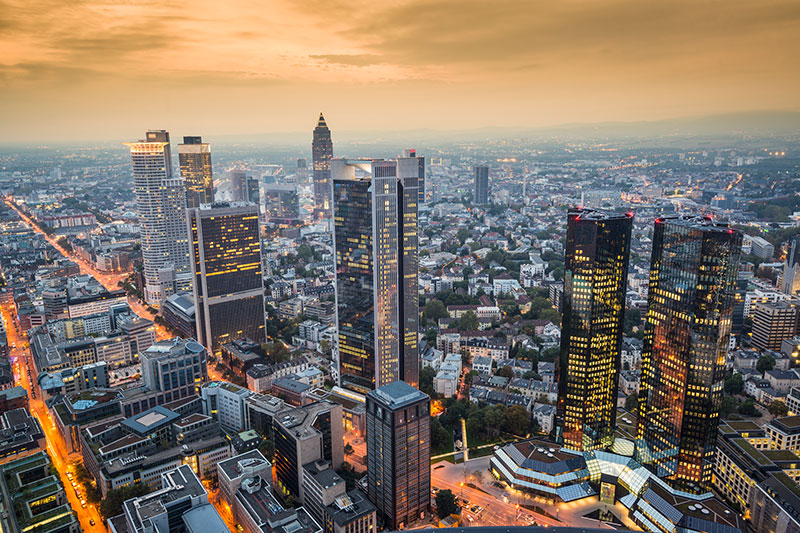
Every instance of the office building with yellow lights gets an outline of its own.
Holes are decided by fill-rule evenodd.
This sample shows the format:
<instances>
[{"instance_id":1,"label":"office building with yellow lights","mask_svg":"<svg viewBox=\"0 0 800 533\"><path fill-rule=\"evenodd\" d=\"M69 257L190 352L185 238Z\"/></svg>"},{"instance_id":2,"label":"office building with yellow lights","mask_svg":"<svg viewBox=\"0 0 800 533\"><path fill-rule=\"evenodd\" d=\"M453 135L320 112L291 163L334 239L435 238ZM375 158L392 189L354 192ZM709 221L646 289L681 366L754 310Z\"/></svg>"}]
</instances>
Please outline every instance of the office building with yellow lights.
<instances>
[{"instance_id":1,"label":"office building with yellow lights","mask_svg":"<svg viewBox=\"0 0 800 533\"><path fill-rule=\"evenodd\" d=\"M202 204L212 203L214 199L214 190L210 143L203 143L201 136L184 136L182 144L178 144L178 150L180 173L184 181L187 207L192 208L198 207Z\"/></svg>"},{"instance_id":2,"label":"office building with yellow lights","mask_svg":"<svg viewBox=\"0 0 800 533\"><path fill-rule=\"evenodd\" d=\"M675 486L691 492L705 491L711 484L726 360L730 334L742 238L740 233L708 217L675 216L655 220L647 312L642 357L642 375L640 388L637 457L660 477Z\"/></svg>"},{"instance_id":3,"label":"office building with yellow lights","mask_svg":"<svg viewBox=\"0 0 800 533\"><path fill-rule=\"evenodd\" d=\"M557 406L557 439L567 447L580 451L607 448L613 444L616 421L616 407L625 304L625 297L633 214L613 214L587 209L573 209L568 212L561 342L561 351L559 363L559 396Z\"/></svg>"},{"instance_id":4,"label":"office building with yellow lights","mask_svg":"<svg viewBox=\"0 0 800 533\"><path fill-rule=\"evenodd\" d=\"M334 159L331 163L334 216L334 247L336 256L337 306L339 378L342 386L363 394L378 387L402 379L416 387L418 380L418 281L417 216L419 161L411 157L394 160L361 160L357 161Z\"/></svg>"},{"instance_id":5,"label":"office building with yellow lights","mask_svg":"<svg viewBox=\"0 0 800 533\"><path fill-rule=\"evenodd\" d=\"M243 202L206 204L189 210L187 216L192 248L196 328L199 342L212 353L219 354L223 344L242 338L248 338L257 343L265 342L265 313L259 228L259 205Z\"/></svg>"}]
</instances>

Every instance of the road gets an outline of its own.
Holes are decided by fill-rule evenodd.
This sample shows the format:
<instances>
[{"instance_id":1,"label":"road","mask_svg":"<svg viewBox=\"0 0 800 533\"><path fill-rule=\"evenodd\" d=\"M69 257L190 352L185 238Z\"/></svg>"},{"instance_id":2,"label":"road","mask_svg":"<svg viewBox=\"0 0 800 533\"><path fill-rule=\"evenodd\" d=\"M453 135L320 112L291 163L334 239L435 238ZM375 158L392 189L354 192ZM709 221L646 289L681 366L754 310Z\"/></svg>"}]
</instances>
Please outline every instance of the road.
<instances>
[{"instance_id":1,"label":"road","mask_svg":"<svg viewBox=\"0 0 800 533\"><path fill-rule=\"evenodd\" d=\"M30 353L27 340L19 331L15 319L15 310L13 305L0 306L6 326L8 342L11 347L11 356L15 374L15 383L22 386L28 391L30 411L39 422L44 432L47 444L47 449L64 487L66 495L71 507L75 510L83 530L89 532L103 532L107 531L97 509L92 504L83 509L81 503L67 475L69 470L75 478L71 463L82 459L78 453L67 454L65 444L42 400L40 391L36 391L30 380L36 376L36 370L30 359ZM95 522L94 526L90 525L90 520Z\"/></svg>"}]
</instances>

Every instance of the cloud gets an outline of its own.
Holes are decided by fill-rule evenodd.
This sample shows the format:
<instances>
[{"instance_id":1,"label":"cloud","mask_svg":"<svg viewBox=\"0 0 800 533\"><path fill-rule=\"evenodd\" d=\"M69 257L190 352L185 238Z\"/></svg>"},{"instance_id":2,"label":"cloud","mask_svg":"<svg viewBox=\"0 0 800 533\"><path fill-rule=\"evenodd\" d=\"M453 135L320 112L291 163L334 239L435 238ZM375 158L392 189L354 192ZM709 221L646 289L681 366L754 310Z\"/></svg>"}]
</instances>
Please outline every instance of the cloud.
<instances>
[{"instance_id":1,"label":"cloud","mask_svg":"<svg viewBox=\"0 0 800 533\"><path fill-rule=\"evenodd\" d=\"M314 60L319 60L323 62L337 65L352 66L366 66L382 64L386 62L382 55L374 54L323 54L321 55L310 55L309 57Z\"/></svg>"}]
</instances>

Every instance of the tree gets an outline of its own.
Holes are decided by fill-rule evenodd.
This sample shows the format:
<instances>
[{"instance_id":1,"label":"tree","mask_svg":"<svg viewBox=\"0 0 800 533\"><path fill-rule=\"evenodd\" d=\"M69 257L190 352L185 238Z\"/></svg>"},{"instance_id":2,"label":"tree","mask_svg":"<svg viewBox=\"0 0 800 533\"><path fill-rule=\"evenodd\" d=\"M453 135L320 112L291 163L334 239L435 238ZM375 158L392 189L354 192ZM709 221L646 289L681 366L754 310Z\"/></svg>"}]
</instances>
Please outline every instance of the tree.
<instances>
[{"instance_id":1,"label":"tree","mask_svg":"<svg viewBox=\"0 0 800 533\"><path fill-rule=\"evenodd\" d=\"M773 400L768 407L768 411L775 416L786 416L788 413L788 408L784 402L780 400Z\"/></svg>"},{"instance_id":2,"label":"tree","mask_svg":"<svg viewBox=\"0 0 800 533\"><path fill-rule=\"evenodd\" d=\"M459 320L458 325L458 329L462 331L473 330L477 330L479 325L478 319L476 313L470 310L464 313Z\"/></svg>"},{"instance_id":3,"label":"tree","mask_svg":"<svg viewBox=\"0 0 800 533\"><path fill-rule=\"evenodd\" d=\"M281 362L289 359L290 354L289 350L283 342L277 341L269 345L267 349L267 354L271 361L275 363Z\"/></svg>"},{"instance_id":4,"label":"tree","mask_svg":"<svg viewBox=\"0 0 800 533\"><path fill-rule=\"evenodd\" d=\"M106 496L102 501L99 509L102 516L106 519L118 515L122 513L122 504L129 499L141 496L148 494L151 490L147 484L141 483L134 483L129 485L115 489L109 490Z\"/></svg>"},{"instance_id":5,"label":"tree","mask_svg":"<svg viewBox=\"0 0 800 533\"><path fill-rule=\"evenodd\" d=\"M634 393L627 396L625 402L625 409L630 412L636 412L638 408L638 393Z\"/></svg>"},{"instance_id":6,"label":"tree","mask_svg":"<svg viewBox=\"0 0 800 533\"><path fill-rule=\"evenodd\" d=\"M509 366L505 366L501 368L495 373L498 376L505 377L509 379L510 380L514 378L514 373L513 369Z\"/></svg>"},{"instance_id":7,"label":"tree","mask_svg":"<svg viewBox=\"0 0 800 533\"><path fill-rule=\"evenodd\" d=\"M557 310L552 308L548 308L543 310L540 314L540 319L549 321L556 325L559 325L561 320L561 314Z\"/></svg>"},{"instance_id":8,"label":"tree","mask_svg":"<svg viewBox=\"0 0 800 533\"><path fill-rule=\"evenodd\" d=\"M744 385L742 375L738 373L735 373L729 377L725 380L724 387L724 391L728 394L741 394L743 391L743 387Z\"/></svg>"},{"instance_id":9,"label":"tree","mask_svg":"<svg viewBox=\"0 0 800 533\"><path fill-rule=\"evenodd\" d=\"M268 439L265 439L259 444L258 449L262 454L266 458L270 461L272 461L274 456L274 451L275 449L274 442Z\"/></svg>"},{"instance_id":10,"label":"tree","mask_svg":"<svg viewBox=\"0 0 800 533\"><path fill-rule=\"evenodd\" d=\"M462 229L459 229L456 236L461 244L464 244L465 240L470 236L470 232L469 230L465 228L460 228Z\"/></svg>"},{"instance_id":11,"label":"tree","mask_svg":"<svg viewBox=\"0 0 800 533\"><path fill-rule=\"evenodd\" d=\"M526 409L519 405L514 405L507 408L505 412L505 428L507 432L520 436L524 436L528 431L530 424L530 417Z\"/></svg>"},{"instance_id":12,"label":"tree","mask_svg":"<svg viewBox=\"0 0 800 533\"><path fill-rule=\"evenodd\" d=\"M723 395L720 410L720 418L726 419L732 414L738 410L739 402L735 397L727 395Z\"/></svg>"},{"instance_id":13,"label":"tree","mask_svg":"<svg viewBox=\"0 0 800 533\"><path fill-rule=\"evenodd\" d=\"M432 450L439 451L450 451L442 449L447 445L451 443L449 438L450 432L444 428L438 418L432 417L430 425L431 431L431 444Z\"/></svg>"},{"instance_id":14,"label":"tree","mask_svg":"<svg viewBox=\"0 0 800 533\"><path fill-rule=\"evenodd\" d=\"M426 366L421 369L419 373L419 389L426 394L430 396L434 395L434 384L433 384L436 372L432 367Z\"/></svg>"},{"instance_id":15,"label":"tree","mask_svg":"<svg viewBox=\"0 0 800 533\"><path fill-rule=\"evenodd\" d=\"M437 299L433 299L425 304L424 309L424 315L427 320L438 321L439 319L448 317L449 315L445 306L443 302Z\"/></svg>"},{"instance_id":16,"label":"tree","mask_svg":"<svg viewBox=\"0 0 800 533\"><path fill-rule=\"evenodd\" d=\"M444 518L452 514L454 514L458 511L458 507L456 503L456 498L450 489L443 489L438 492L435 498L438 518Z\"/></svg>"},{"instance_id":17,"label":"tree","mask_svg":"<svg viewBox=\"0 0 800 533\"><path fill-rule=\"evenodd\" d=\"M760 414L759 410L755 406L753 398L748 398L738 406L738 412L743 415L752 416L759 416Z\"/></svg>"},{"instance_id":18,"label":"tree","mask_svg":"<svg viewBox=\"0 0 800 533\"><path fill-rule=\"evenodd\" d=\"M353 468L351 464L346 461L344 461L341 468L335 472L345 481L346 485L346 490L350 491L356 487L356 483L361 477Z\"/></svg>"},{"instance_id":19,"label":"tree","mask_svg":"<svg viewBox=\"0 0 800 533\"><path fill-rule=\"evenodd\" d=\"M344 454L349 455L353 454L354 452L354 450L351 444L350 443L346 443L343 449Z\"/></svg>"},{"instance_id":20,"label":"tree","mask_svg":"<svg viewBox=\"0 0 800 533\"><path fill-rule=\"evenodd\" d=\"M501 429L505 424L505 407L502 405L494 405L496 406L487 407L483 416L485 423L485 428L488 433L492 435L499 435Z\"/></svg>"},{"instance_id":21,"label":"tree","mask_svg":"<svg viewBox=\"0 0 800 533\"><path fill-rule=\"evenodd\" d=\"M759 359L756 366L757 371L762 374L766 371L773 370L775 366L775 359L772 355L768 354L763 354Z\"/></svg>"},{"instance_id":22,"label":"tree","mask_svg":"<svg viewBox=\"0 0 800 533\"><path fill-rule=\"evenodd\" d=\"M559 348L554 347L552 348L548 348L542 351L539 358L540 361L549 362L553 362L559 357L560 353Z\"/></svg>"},{"instance_id":23,"label":"tree","mask_svg":"<svg viewBox=\"0 0 800 533\"><path fill-rule=\"evenodd\" d=\"M479 375L479 373L475 370L471 370L465 375L464 380L464 382L466 386L471 386L471 384L475 376Z\"/></svg>"}]
</instances>

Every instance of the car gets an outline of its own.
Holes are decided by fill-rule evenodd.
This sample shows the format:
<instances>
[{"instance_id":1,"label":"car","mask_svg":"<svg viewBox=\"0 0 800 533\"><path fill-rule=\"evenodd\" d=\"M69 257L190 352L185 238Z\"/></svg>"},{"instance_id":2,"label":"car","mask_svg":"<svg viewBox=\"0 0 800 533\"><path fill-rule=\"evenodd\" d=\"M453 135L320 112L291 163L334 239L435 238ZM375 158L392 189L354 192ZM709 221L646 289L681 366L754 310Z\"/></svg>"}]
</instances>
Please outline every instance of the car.
<instances>
[{"instance_id":1,"label":"car","mask_svg":"<svg viewBox=\"0 0 800 533\"><path fill-rule=\"evenodd\" d=\"M85 502L85 501L81 503L81 507L84 508L86 508L87 504Z\"/></svg>"},{"instance_id":2,"label":"car","mask_svg":"<svg viewBox=\"0 0 800 533\"><path fill-rule=\"evenodd\" d=\"M471 512L476 513L478 512L478 507L475 505L473 505L470 509Z\"/></svg>"},{"instance_id":3,"label":"car","mask_svg":"<svg viewBox=\"0 0 800 533\"><path fill-rule=\"evenodd\" d=\"M95 525L95 523L94 519L90 519L89 523L91 527Z\"/></svg>"}]
</instances>

